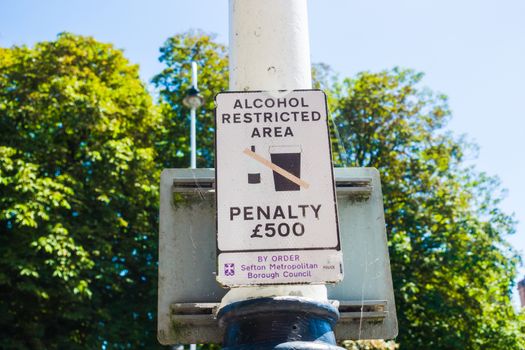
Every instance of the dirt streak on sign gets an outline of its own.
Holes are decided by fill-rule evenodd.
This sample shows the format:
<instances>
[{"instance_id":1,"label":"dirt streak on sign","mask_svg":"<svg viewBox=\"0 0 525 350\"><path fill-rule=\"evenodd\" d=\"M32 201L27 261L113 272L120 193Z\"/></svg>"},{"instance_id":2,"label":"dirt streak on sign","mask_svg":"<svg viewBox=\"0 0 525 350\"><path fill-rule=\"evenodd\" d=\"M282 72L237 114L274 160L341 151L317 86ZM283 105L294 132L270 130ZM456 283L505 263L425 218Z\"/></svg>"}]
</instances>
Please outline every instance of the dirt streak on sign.
<instances>
[{"instance_id":1,"label":"dirt streak on sign","mask_svg":"<svg viewBox=\"0 0 525 350\"><path fill-rule=\"evenodd\" d=\"M327 118L326 98L323 92L318 90L298 90L273 94L266 92L232 92L219 94L216 98L216 161L218 280L221 284L230 286L241 285L336 282L342 279L342 264Z\"/></svg>"}]
</instances>

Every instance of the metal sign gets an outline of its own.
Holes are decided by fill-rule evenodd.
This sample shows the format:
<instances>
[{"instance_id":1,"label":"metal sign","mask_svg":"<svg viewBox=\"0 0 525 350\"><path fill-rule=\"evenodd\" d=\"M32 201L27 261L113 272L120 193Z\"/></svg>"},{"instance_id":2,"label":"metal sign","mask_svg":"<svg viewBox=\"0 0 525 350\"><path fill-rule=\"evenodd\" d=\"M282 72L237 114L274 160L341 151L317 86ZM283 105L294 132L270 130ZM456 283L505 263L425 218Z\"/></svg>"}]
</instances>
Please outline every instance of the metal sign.
<instances>
[{"instance_id":1,"label":"metal sign","mask_svg":"<svg viewBox=\"0 0 525 350\"><path fill-rule=\"evenodd\" d=\"M222 93L216 96L216 160L218 280L221 284L229 286L247 285L336 282L342 279L342 257L340 246L336 201L327 118L326 96L320 90L296 90L275 95L267 92L238 92Z\"/></svg>"}]
</instances>

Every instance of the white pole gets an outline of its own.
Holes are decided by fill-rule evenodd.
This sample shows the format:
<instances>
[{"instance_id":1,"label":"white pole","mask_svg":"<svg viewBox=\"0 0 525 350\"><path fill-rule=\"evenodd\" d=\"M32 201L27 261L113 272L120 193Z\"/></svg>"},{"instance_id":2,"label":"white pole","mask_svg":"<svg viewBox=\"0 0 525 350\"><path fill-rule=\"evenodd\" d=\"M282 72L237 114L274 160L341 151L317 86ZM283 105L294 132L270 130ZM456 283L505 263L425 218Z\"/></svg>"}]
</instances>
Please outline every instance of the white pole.
<instances>
[{"instance_id":1,"label":"white pole","mask_svg":"<svg viewBox=\"0 0 525 350\"><path fill-rule=\"evenodd\" d=\"M190 131L190 138L191 158L191 168L194 169L196 168L196 110L193 106L190 111L191 120Z\"/></svg>"},{"instance_id":2,"label":"white pole","mask_svg":"<svg viewBox=\"0 0 525 350\"><path fill-rule=\"evenodd\" d=\"M229 4L230 74L229 89L236 91L249 90L263 90L272 91L311 88L311 70L306 0L230 0ZM281 286L264 286L232 288L224 297L221 302L221 307L234 302L253 298L279 296L296 296L314 299L320 301L327 301L327 291L325 285L283 285Z\"/></svg>"},{"instance_id":3,"label":"white pole","mask_svg":"<svg viewBox=\"0 0 525 350\"><path fill-rule=\"evenodd\" d=\"M193 62L191 63L192 67L192 85L196 90L197 88L197 66L196 62Z\"/></svg>"},{"instance_id":4,"label":"white pole","mask_svg":"<svg viewBox=\"0 0 525 350\"><path fill-rule=\"evenodd\" d=\"M311 88L311 70L308 25L306 0L230 0L230 81L229 86L231 90L276 90L307 89Z\"/></svg>"},{"instance_id":5,"label":"white pole","mask_svg":"<svg viewBox=\"0 0 525 350\"><path fill-rule=\"evenodd\" d=\"M190 167L194 169L196 166L196 108L192 106L190 113L191 118L190 129L190 139L191 159L191 163ZM192 86L197 90L197 66L196 62L192 62Z\"/></svg>"}]
</instances>

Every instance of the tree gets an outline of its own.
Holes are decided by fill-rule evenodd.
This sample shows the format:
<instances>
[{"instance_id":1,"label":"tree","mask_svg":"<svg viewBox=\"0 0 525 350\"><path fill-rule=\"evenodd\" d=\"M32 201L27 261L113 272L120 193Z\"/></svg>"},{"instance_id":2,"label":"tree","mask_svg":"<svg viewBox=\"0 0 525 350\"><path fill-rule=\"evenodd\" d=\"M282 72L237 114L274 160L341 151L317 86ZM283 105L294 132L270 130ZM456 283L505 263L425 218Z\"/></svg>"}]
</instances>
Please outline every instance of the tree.
<instances>
[{"instance_id":1,"label":"tree","mask_svg":"<svg viewBox=\"0 0 525 350\"><path fill-rule=\"evenodd\" d=\"M388 341L380 340L363 340L351 341L343 341L342 345L345 349L352 350L395 350L399 348L399 344L396 344L393 340Z\"/></svg>"},{"instance_id":2,"label":"tree","mask_svg":"<svg viewBox=\"0 0 525 350\"><path fill-rule=\"evenodd\" d=\"M510 295L518 257L503 238L514 231L512 218L501 212L497 204L501 198L497 180L463 165L464 154L472 151L472 145L445 130L450 114L446 97L420 87L423 74L398 69L377 73L361 73L355 78L338 83L327 65L317 65L314 71L314 86L325 88L337 128L333 128L334 160L340 166L373 166L379 169L382 177L392 268L400 328L399 340L402 349L518 349L525 348L522 316L516 315L510 303ZM187 132L179 129L188 120L180 102L188 85L189 61L196 59L205 67L201 87L210 97L226 88L226 60L224 47L213 42L208 35L176 35L168 40L162 49L161 59L168 66L153 81L159 89L166 123L166 134L182 135L168 148L158 148L167 165L188 165ZM199 147L208 147L201 155L200 165L211 165L213 120L212 106L208 105L200 111L199 121L204 131L199 140ZM369 347L380 346L376 344L348 343L347 346Z\"/></svg>"},{"instance_id":3,"label":"tree","mask_svg":"<svg viewBox=\"0 0 525 350\"><path fill-rule=\"evenodd\" d=\"M112 349L156 346L154 314L156 307L156 223L158 169L155 165L154 137L158 120L152 109L151 99L139 78L137 66L130 65L119 50L90 38L63 33L55 41L38 43L34 48L18 47L0 49L0 346L4 349L74 349L101 348L110 344Z\"/></svg>"},{"instance_id":4,"label":"tree","mask_svg":"<svg viewBox=\"0 0 525 350\"><path fill-rule=\"evenodd\" d=\"M169 38L160 49L161 54L159 60L167 66L151 80L159 93L159 102L163 117L162 130L157 145L159 161L166 168L183 167L189 167L190 162L189 139L189 109L183 106L182 101L191 85L191 61L196 62L199 68L198 80L200 90L205 102L197 111L197 130L198 138L197 167L214 167L214 96L221 91L226 91L228 87L228 62L226 54L226 47L213 41L213 36L200 33L179 34Z\"/></svg>"},{"instance_id":5,"label":"tree","mask_svg":"<svg viewBox=\"0 0 525 350\"><path fill-rule=\"evenodd\" d=\"M341 142L345 149L347 166L376 166L381 173L390 246L390 253L400 331L398 339L402 349L525 349L525 326L513 309L509 300L518 257L504 238L514 232L512 217L505 214L498 207L501 196L497 180L463 165L464 154L472 148L461 138L457 138L444 129L450 114L446 97L419 87L423 74L407 70L395 70L376 73L363 72L354 79L346 79L337 89L336 123L341 135Z\"/></svg>"},{"instance_id":6,"label":"tree","mask_svg":"<svg viewBox=\"0 0 525 350\"><path fill-rule=\"evenodd\" d=\"M200 66L200 87L207 103L199 110L199 166L213 166L213 96L227 87L227 60L225 47L214 42L210 36L201 33L177 35L167 40L161 50L161 60L167 67L153 79L159 98L158 113L138 76L138 70L110 45L65 33L55 41L37 44L34 48L16 47L0 51L0 348L11 349L159 348L155 335L158 184L160 168L189 166L188 111L180 104L189 85L189 62L196 60ZM315 76L328 92L335 127L332 137L338 151L335 159L340 165L377 167L381 171L400 330L400 349L525 349L523 315L516 315L510 304L509 297L518 257L503 238L513 232L513 220L498 208L499 188L497 181L462 164L470 145L445 130L450 113L445 97L420 88L422 74L397 69L378 73L361 73L355 79L332 80L328 67L319 66ZM347 348L395 348L395 344L346 342Z\"/></svg>"}]
</instances>

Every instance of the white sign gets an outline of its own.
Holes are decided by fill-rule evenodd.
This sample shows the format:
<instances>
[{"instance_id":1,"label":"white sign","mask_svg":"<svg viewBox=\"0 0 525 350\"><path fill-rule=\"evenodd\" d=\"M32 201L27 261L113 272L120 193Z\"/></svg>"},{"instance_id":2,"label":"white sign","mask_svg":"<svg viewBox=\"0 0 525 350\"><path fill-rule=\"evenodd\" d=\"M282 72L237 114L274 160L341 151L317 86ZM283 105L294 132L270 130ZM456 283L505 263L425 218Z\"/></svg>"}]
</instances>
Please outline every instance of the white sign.
<instances>
[{"instance_id":1,"label":"white sign","mask_svg":"<svg viewBox=\"0 0 525 350\"><path fill-rule=\"evenodd\" d=\"M275 95L267 92L232 92L219 94L216 98L216 162L218 281L226 286L272 284L337 282L343 277L334 182L327 117L326 97L321 90L296 90Z\"/></svg>"}]
</instances>

